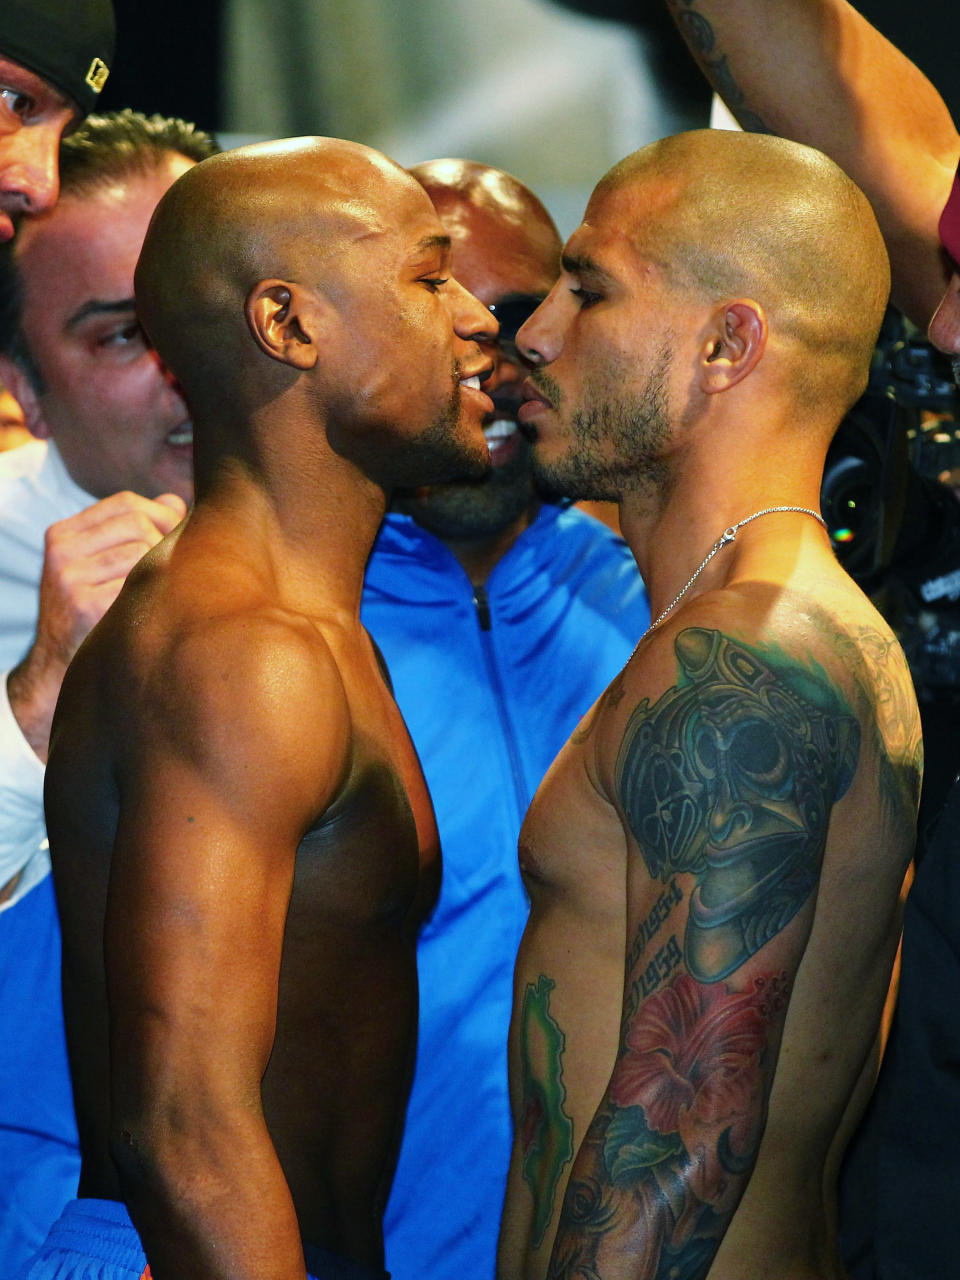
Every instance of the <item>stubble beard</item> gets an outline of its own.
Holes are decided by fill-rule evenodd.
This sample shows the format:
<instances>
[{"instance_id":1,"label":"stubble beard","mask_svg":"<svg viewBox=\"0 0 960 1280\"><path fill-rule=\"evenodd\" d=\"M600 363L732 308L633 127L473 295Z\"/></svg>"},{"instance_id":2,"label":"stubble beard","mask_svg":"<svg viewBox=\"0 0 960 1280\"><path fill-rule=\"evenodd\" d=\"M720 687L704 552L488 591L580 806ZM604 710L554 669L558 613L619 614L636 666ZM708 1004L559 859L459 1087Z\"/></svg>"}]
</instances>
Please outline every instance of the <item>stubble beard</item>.
<instances>
[{"instance_id":1,"label":"stubble beard","mask_svg":"<svg viewBox=\"0 0 960 1280\"><path fill-rule=\"evenodd\" d=\"M465 437L466 429L462 422L463 411L459 386L459 378L455 373L453 393L447 405L422 433L403 447L402 457L397 457L392 482L393 488L414 488L418 486L454 480L476 480L486 475L490 464L485 441L481 433L479 448L474 447Z\"/></svg>"},{"instance_id":2,"label":"stubble beard","mask_svg":"<svg viewBox=\"0 0 960 1280\"><path fill-rule=\"evenodd\" d=\"M609 398L609 388L618 382L613 370L605 371L603 390L595 379L586 381L583 399L591 406L575 410L570 420L574 442L565 455L552 461L543 460L534 449L533 468L538 487L547 496L595 501L619 501L629 493L666 491L670 474L662 452L670 436L670 420L666 381L673 355L671 346L664 345L639 395L632 398ZM548 376L538 372L532 380L545 392L554 408L560 410L564 393Z\"/></svg>"},{"instance_id":3,"label":"stubble beard","mask_svg":"<svg viewBox=\"0 0 960 1280\"><path fill-rule=\"evenodd\" d=\"M479 540L497 535L520 519L536 500L531 470L530 444L519 438L516 455L508 462L478 479L439 484L395 495L394 508L411 516L420 525L439 538L455 540Z\"/></svg>"}]
</instances>

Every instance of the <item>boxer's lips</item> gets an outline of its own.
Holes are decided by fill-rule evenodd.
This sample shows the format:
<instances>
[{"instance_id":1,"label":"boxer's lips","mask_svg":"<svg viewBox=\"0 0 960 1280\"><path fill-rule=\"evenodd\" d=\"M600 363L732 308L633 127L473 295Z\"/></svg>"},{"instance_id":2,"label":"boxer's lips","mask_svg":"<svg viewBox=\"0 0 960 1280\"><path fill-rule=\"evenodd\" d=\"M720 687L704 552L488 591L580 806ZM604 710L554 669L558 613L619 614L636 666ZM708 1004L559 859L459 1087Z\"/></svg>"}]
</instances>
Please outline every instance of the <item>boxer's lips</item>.
<instances>
[{"instance_id":1,"label":"boxer's lips","mask_svg":"<svg viewBox=\"0 0 960 1280\"><path fill-rule=\"evenodd\" d=\"M517 414L518 421L522 424L529 423L535 418L553 407L549 400L542 394L532 380L527 378L522 385L523 402L520 407Z\"/></svg>"}]
</instances>

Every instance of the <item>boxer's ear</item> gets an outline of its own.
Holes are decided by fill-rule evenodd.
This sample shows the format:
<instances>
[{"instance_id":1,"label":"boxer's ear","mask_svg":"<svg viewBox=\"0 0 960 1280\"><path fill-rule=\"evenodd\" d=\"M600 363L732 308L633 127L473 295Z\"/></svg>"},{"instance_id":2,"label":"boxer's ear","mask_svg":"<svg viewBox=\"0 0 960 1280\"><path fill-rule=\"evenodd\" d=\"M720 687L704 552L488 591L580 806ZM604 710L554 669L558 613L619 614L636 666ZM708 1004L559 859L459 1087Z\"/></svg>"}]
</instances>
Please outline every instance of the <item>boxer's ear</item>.
<instances>
[{"instance_id":1,"label":"boxer's ear","mask_svg":"<svg viewBox=\"0 0 960 1280\"><path fill-rule=\"evenodd\" d=\"M715 310L705 331L701 347L698 369L701 389L708 394L720 392L737 384L757 366L765 350L768 334L767 320L762 306L752 299L738 299L724 304Z\"/></svg>"},{"instance_id":2,"label":"boxer's ear","mask_svg":"<svg viewBox=\"0 0 960 1280\"><path fill-rule=\"evenodd\" d=\"M254 340L263 351L272 358L301 370L312 368L316 363L318 356L316 341L319 331L316 297L296 284L274 279L259 281L248 294L245 309L246 319Z\"/></svg>"}]
</instances>

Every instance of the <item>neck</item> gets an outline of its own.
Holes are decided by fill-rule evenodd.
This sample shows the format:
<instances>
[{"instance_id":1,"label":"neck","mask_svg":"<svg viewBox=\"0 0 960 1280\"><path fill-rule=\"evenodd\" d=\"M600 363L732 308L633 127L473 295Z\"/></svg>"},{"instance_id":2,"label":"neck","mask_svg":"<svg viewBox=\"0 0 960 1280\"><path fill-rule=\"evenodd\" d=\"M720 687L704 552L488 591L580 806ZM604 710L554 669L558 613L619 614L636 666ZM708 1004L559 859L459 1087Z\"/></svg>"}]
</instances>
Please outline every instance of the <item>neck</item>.
<instances>
[{"instance_id":1,"label":"neck","mask_svg":"<svg viewBox=\"0 0 960 1280\"><path fill-rule=\"evenodd\" d=\"M651 616L656 619L679 603L678 595L687 600L730 581L742 559L742 552L758 538L766 545L783 532L792 537L797 522L808 521L813 532L821 529L805 511L819 512L819 473L815 483L801 477L764 477L761 484L722 484L722 478L707 480L689 495L678 484L660 509L628 499L621 503L621 522L623 534L634 553L651 598ZM727 530L739 525L733 539L722 544L713 556L712 550ZM800 511L772 511L760 517L758 513L781 507L804 509Z\"/></svg>"},{"instance_id":2,"label":"neck","mask_svg":"<svg viewBox=\"0 0 960 1280\"><path fill-rule=\"evenodd\" d=\"M342 459L322 461L292 456L282 466L256 471L235 459L224 459L197 498L195 514L205 521L227 522L234 536L245 540L252 553L265 560L282 596L304 613L333 611L358 617L365 565L387 504L383 490Z\"/></svg>"}]
</instances>

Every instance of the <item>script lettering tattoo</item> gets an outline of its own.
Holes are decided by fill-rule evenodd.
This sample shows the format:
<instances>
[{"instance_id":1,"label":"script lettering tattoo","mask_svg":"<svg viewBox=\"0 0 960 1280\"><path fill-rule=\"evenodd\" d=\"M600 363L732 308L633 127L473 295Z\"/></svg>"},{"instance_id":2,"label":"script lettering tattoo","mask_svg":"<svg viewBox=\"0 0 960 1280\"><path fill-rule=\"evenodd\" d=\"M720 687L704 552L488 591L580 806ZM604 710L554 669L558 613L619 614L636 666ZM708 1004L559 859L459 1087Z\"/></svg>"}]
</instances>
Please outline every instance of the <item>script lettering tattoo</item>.
<instances>
[{"instance_id":1,"label":"script lettering tattoo","mask_svg":"<svg viewBox=\"0 0 960 1280\"><path fill-rule=\"evenodd\" d=\"M566 1091L562 1076L562 1059L566 1037L549 1011L549 995L556 983L541 974L536 984L528 984L524 996L521 1017L521 1079L523 1110L520 1122L520 1137L523 1154L522 1172L531 1192L535 1206L532 1239L533 1247L540 1247L552 1216L557 1189L564 1168L573 1157L573 1123L564 1110Z\"/></svg>"},{"instance_id":2,"label":"script lettering tattoo","mask_svg":"<svg viewBox=\"0 0 960 1280\"><path fill-rule=\"evenodd\" d=\"M692 872L698 881L691 895L684 947L688 970L702 981L716 981L730 974L781 930L800 909L817 884L830 806L844 794L855 773L859 752L859 725L822 673L750 648L719 633L693 627L681 632L674 644L681 676L652 707L644 699L628 720L615 771L621 804L651 876L666 881L678 872Z\"/></svg>"},{"instance_id":3,"label":"script lettering tattoo","mask_svg":"<svg viewBox=\"0 0 960 1280\"><path fill-rule=\"evenodd\" d=\"M647 945L652 942L663 925L669 918L674 908L683 901L683 893L675 878L660 896L646 917L639 924L635 942L627 956L627 972L632 971Z\"/></svg>"},{"instance_id":4,"label":"script lettering tattoo","mask_svg":"<svg viewBox=\"0 0 960 1280\"><path fill-rule=\"evenodd\" d=\"M714 88L737 118L742 127L749 132L766 133L773 132L761 117L748 108L744 94L734 78L728 64L727 57L717 50L715 32L709 21L694 8L693 0L667 0L667 7L673 15L677 26Z\"/></svg>"}]
</instances>

